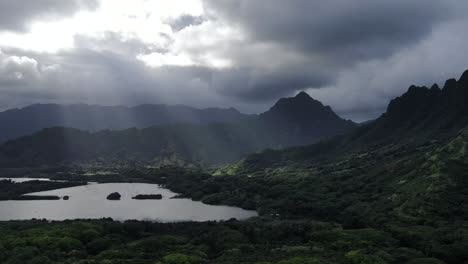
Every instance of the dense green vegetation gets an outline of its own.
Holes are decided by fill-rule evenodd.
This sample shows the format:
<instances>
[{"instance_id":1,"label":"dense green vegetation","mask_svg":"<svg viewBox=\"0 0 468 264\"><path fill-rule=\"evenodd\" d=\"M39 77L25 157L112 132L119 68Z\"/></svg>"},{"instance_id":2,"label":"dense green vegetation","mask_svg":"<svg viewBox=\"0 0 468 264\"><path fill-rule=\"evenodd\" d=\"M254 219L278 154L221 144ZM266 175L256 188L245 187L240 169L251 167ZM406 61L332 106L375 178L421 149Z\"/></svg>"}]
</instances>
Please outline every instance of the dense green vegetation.
<instances>
[{"instance_id":1,"label":"dense green vegetation","mask_svg":"<svg viewBox=\"0 0 468 264\"><path fill-rule=\"evenodd\" d=\"M109 220L91 221L69 221L48 223L44 221L4 222L0 226L0 263L14 264L44 263L42 264L67 263L98 264L102 263L181 264L205 264L209 263L224 264L250 263L263 264L307 264L370 263L374 264L387 263L409 263L413 264L442 263L418 250L406 247L393 234L369 228L365 229L346 230L338 225L315 221L282 221L262 219L253 219L245 222L238 221L195 223L181 223L165 224L129 221L124 223L113 222Z\"/></svg>"},{"instance_id":2,"label":"dense green vegetation","mask_svg":"<svg viewBox=\"0 0 468 264\"><path fill-rule=\"evenodd\" d=\"M45 195L41 196L37 195L21 195L23 196L19 196L12 199L15 200L60 200L61 198L61 197L54 195Z\"/></svg>"},{"instance_id":3,"label":"dense green vegetation","mask_svg":"<svg viewBox=\"0 0 468 264\"><path fill-rule=\"evenodd\" d=\"M29 181L20 183L16 183L9 180L0 180L0 200L31 200L42 198L36 196L21 197L21 195L28 193L44 191L52 190L56 189L72 187L82 185L87 183L85 182L58 182L36 181ZM55 199L59 197L41 197L44 199L48 198L51 199Z\"/></svg>"},{"instance_id":4,"label":"dense green vegetation","mask_svg":"<svg viewBox=\"0 0 468 264\"><path fill-rule=\"evenodd\" d=\"M395 147L367 153L357 153L329 162L305 162L284 164L277 166L275 162L261 170L257 167L249 168L252 161L247 161L220 171L214 176L198 174L175 174L166 181L170 188L209 203L235 205L251 209L256 208L262 215L272 215L282 219L300 218L307 216L325 220L339 222L347 228L366 228L371 227L391 233L402 241L402 245L417 249L430 256L434 256L450 263L460 263L468 258L468 208L466 204L468 185L468 161L464 151L468 143L468 131L465 130L453 140L442 146L436 143L422 146L414 150Z\"/></svg>"},{"instance_id":5,"label":"dense green vegetation","mask_svg":"<svg viewBox=\"0 0 468 264\"><path fill-rule=\"evenodd\" d=\"M112 192L114 193L109 194L106 199L109 200L119 200L121 199L121 195L117 192Z\"/></svg>"},{"instance_id":6,"label":"dense green vegetation","mask_svg":"<svg viewBox=\"0 0 468 264\"><path fill-rule=\"evenodd\" d=\"M132 198L132 199L143 200L158 200L162 199L162 195L160 194L139 194L133 197Z\"/></svg>"}]
</instances>

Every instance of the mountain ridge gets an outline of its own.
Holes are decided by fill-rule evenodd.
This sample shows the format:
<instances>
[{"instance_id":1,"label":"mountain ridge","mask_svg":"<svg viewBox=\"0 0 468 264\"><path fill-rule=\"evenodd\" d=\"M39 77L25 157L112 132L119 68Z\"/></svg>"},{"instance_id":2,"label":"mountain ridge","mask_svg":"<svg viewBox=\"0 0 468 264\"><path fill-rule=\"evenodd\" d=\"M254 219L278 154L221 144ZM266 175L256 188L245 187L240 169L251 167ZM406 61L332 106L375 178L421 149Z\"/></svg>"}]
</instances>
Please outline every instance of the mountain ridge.
<instances>
[{"instance_id":1,"label":"mountain ridge","mask_svg":"<svg viewBox=\"0 0 468 264\"><path fill-rule=\"evenodd\" d=\"M369 123L361 125L348 133L309 145L299 146L249 155L245 159L245 166L258 170L276 163L280 165L294 160L301 162L308 160L326 160L351 153L365 152L370 149L389 148L393 146L403 146L407 149L417 148L430 144L441 144L452 139L468 126L468 69L458 80L448 79L442 89L431 88L411 85L405 93L391 100L388 105L387 111L378 118Z\"/></svg>"},{"instance_id":2,"label":"mountain ridge","mask_svg":"<svg viewBox=\"0 0 468 264\"><path fill-rule=\"evenodd\" d=\"M70 128L56 127L45 129L31 135L8 141L0 146L0 166L27 164L33 166L42 164L91 160L101 158L108 160L136 159L152 162L167 158L176 156L185 161L191 162L198 161L209 163L224 163L239 160L245 155L257 152L267 148L277 148L312 143L344 132L354 128L357 124L341 119L335 114L330 114L331 108L327 108L317 101L303 94L296 98L283 98L278 102L290 102L287 104L298 104L297 100L306 100L306 104L314 104L312 108L298 108L276 111L274 107L256 118L252 118L235 123L191 124L176 124L152 126L141 129L132 128L118 131L99 131L92 133ZM324 113L328 113L325 117L318 118ZM327 122L328 117L334 117L331 121ZM268 115L274 118L263 118Z\"/></svg>"},{"instance_id":3,"label":"mountain ridge","mask_svg":"<svg viewBox=\"0 0 468 264\"><path fill-rule=\"evenodd\" d=\"M121 106L105 106L82 104L60 105L62 104L34 104L23 108L6 110L0 113L0 142L20 136L26 135L37 131L44 128L58 126L78 128L84 130L95 131L109 129L116 130L134 127L141 128L155 125L159 125L181 123L187 123L204 124L226 122L237 122L256 117L253 115L246 115L233 108L212 108L199 109L183 105L147 104L138 105L133 107Z\"/></svg>"}]
</instances>

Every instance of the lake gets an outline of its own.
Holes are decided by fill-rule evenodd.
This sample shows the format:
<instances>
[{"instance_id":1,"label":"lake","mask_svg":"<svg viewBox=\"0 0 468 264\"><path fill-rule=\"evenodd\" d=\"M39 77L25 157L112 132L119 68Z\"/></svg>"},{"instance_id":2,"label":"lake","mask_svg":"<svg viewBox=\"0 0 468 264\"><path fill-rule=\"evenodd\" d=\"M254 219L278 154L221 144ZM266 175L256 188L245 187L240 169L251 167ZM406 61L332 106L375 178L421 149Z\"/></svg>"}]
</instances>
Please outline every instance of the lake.
<instances>
[{"instance_id":1,"label":"lake","mask_svg":"<svg viewBox=\"0 0 468 264\"><path fill-rule=\"evenodd\" d=\"M70 200L0 201L0 220L27 220L32 218L54 220L79 219L97 219L105 217L109 217L119 221L134 219L162 222L227 220L233 218L240 220L246 219L258 215L255 211L246 210L234 207L209 205L189 199L169 199L177 194L155 184L133 183L108 183L104 184L95 184L27 194L31 195L44 195L69 196ZM135 200L130 198L138 194L160 194L164 197L160 200ZM118 192L122 195L121 200L113 201L105 199L111 192Z\"/></svg>"}]
</instances>

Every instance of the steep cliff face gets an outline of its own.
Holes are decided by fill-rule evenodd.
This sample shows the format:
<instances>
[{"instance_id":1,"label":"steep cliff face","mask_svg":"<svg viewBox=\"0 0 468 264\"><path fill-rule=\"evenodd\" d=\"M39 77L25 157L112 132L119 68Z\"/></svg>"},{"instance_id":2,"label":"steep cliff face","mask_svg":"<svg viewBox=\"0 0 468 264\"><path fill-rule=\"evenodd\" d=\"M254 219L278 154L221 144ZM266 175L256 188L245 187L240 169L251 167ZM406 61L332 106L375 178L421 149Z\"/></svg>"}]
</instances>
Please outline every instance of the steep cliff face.
<instances>
[{"instance_id":1,"label":"steep cliff face","mask_svg":"<svg viewBox=\"0 0 468 264\"><path fill-rule=\"evenodd\" d=\"M403 124L405 122L410 121L418 123L423 122L430 122L434 125L442 124L444 123L448 125L455 122L462 121L468 112L468 71L465 71L458 81L454 79L448 79L441 90L435 83L431 88L423 87L411 86L405 94L392 100L388 106L384 119L386 122L399 123Z\"/></svg>"}]
</instances>

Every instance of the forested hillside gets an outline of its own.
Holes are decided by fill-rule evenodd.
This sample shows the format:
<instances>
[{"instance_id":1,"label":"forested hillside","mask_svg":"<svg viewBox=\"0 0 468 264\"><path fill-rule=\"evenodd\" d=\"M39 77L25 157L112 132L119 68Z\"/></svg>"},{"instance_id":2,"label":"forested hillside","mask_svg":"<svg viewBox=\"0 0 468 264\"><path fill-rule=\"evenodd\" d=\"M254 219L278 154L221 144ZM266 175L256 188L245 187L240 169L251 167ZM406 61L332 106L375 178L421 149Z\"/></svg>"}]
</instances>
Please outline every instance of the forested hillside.
<instances>
[{"instance_id":1,"label":"forested hillside","mask_svg":"<svg viewBox=\"0 0 468 264\"><path fill-rule=\"evenodd\" d=\"M468 198L468 158L466 151L468 144L468 95L467 71L459 81L449 80L443 89L412 86L405 94L389 103L387 112L375 121L345 135L312 145L281 150L270 150L251 155L240 163L222 168L212 176L191 179L189 175L173 176L167 185L171 188L209 203L228 204L257 209L264 215L276 215L281 218L301 218L306 216L323 220L339 222L348 228L378 228L394 234L405 244L450 263L459 263L468 257L466 249L467 245L468 208L465 202Z\"/></svg>"}]
</instances>

